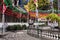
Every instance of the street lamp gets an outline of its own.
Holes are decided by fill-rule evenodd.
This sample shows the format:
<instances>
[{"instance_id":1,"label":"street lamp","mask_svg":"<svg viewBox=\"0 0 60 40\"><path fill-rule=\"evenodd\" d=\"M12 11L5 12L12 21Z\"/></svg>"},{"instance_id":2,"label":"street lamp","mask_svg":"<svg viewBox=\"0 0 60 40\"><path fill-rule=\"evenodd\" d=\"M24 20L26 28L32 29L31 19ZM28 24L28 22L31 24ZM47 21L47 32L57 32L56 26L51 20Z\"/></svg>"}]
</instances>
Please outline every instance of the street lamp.
<instances>
[{"instance_id":1,"label":"street lamp","mask_svg":"<svg viewBox=\"0 0 60 40\"><path fill-rule=\"evenodd\" d=\"M54 13L53 1L54 0L50 0L51 3L52 13Z\"/></svg>"}]
</instances>

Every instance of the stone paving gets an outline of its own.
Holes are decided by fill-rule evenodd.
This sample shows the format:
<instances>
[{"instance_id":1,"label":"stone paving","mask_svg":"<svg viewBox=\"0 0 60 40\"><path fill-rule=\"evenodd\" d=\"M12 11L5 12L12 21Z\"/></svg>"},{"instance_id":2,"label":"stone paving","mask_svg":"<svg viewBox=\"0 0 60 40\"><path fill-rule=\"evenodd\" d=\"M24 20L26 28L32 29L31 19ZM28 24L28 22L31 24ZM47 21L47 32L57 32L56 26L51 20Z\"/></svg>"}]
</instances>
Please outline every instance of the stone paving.
<instances>
[{"instance_id":1,"label":"stone paving","mask_svg":"<svg viewBox=\"0 0 60 40\"><path fill-rule=\"evenodd\" d=\"M46 38L48 39L44 38L36 38L29 35L28 35L26 30L23 30L23 31L11 32L7 32L7 34L3 36L0 35L0 40L52 40L54 39L50 39Z\"/></svg>"},{"instance_id":2,"label":"stone paving","mask_svg":"<svg viewBox=\"0 0 60 40\"><path fill-rule=\"evenodd\" d=\"M25 31L21 31L17 32L13 33L15 32L8 32L8 34L2 37L0 37L0 40L41 40L39 38L35 38L26 34L28 33Z\"/></svg>"}]
</instances>

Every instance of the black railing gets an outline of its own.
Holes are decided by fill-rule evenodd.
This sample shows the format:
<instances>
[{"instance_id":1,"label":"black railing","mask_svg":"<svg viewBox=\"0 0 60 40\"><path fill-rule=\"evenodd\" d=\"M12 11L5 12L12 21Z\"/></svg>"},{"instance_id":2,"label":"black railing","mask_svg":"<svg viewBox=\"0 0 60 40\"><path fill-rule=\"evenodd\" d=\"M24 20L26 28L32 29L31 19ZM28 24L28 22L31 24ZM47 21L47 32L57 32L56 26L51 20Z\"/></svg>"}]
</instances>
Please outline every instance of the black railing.
<instances>
[{"instance_id":1,"label":"black railing","mask_svg":"<svg viewBox=\"0 0 60 40\"><path fill-rule=\"evenodd\" d=\"M45 39L46 40L60 40L60 30L58 29L42 29L42 27L38 28L38 29L34 27L29 27L27 31L27 35L28 34L34 37L40 38L41 40Z\"/></svg>"}]
</instances>

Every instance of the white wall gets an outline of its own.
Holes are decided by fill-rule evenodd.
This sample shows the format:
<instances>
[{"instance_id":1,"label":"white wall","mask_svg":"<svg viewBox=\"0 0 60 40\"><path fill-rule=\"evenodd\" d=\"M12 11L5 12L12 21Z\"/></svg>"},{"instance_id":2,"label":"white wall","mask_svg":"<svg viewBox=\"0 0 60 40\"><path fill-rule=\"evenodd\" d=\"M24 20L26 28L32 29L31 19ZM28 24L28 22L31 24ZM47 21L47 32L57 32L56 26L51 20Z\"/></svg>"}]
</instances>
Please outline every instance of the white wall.
<instances>
[{"instance_id":1,"label":"white wall","mask_svg":"<svg viewBox=\"0 0 60 40\"><path fill-rule=\"evenodd\" d=\"M27 23L6 23L9 25L24 25L29 26L29 24ZM34 23L34 25L39 25L44 24L46 23ZM0 23L0 27L2 27L3 23Z\"/></svg>"},{"instance_id":2,"label":"white wall","mask_svg":"<svg viewBox=\"0 0 60 40\"><path fill-rule=\"evenodd\" d=\"M29 26L28 23L7 23L7 25L24 25ZM2 27L3 23L0 23L0 27Z\"/></svg>"}]
</instances>

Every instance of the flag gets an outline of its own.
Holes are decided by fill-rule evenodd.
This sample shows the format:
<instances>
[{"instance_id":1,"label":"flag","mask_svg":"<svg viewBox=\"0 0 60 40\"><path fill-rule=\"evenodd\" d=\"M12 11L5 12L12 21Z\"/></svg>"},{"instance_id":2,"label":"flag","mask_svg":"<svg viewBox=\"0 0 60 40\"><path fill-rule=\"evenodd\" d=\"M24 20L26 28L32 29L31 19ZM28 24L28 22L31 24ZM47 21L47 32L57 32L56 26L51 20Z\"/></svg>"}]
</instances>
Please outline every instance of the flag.
<instances>
[{"instance_id":1,"label":"flag","mask_svg":"<svg viewBox=\"0 0 60 40\"><path fill-rule=\"evenodd\" d=\"M37 10L38 6L38 0L34 0L34 4L36 5L36 15L38 19L38 8Z\"/></svg>"},{"instance_id":2,"label":"flag","mask_svg":"<svg viewBox=\"0 0 60 40\"><path fill-rule=\"evenodd\" d=\"M3 1L3 6L2 15L3 13L2 17L2 21L4 24L5 21L5 19L4 16L5 18L4 13L6 10L6 5L4 4L4 0Z\"/></svg>"},{"instance_id":3,"label":"flag","mask_svg":"<svg viewBox=\"0 0 60 40\"><path fill-rule=\"evenodd\" d=\"M5 5L8 6L12 6L12 1L10 0L3 0L3 3L7 4Z\"/></svg>"},{"instance_id":4,"label":"flag","mask_svg":"<svg viewBox=\"0 0 60 40\"><path fill-rule=\"evenodd\" d=\"M26 0L27 4L29 1L30 0Z\"/></svg>"},{"instance_id":5,"label":"flag","mask_svg":"<svg viewBox=\"0 0 60 40\"><path fill-rule=\"evenodd\" d=\"M36 5L36 8L38 8L38 0L34 0L34 4Z\"/></svg>"},{"instance_id":6,"label":"flag","mask_svg":"<svg viewBox=\"0 0 60 40\"><path fill-rule=\"evenodd\" d=\"M7 5L3 4L3 14L6 10L6 6Z\"/></svg>"},{"instance_id":7,"label":"flag","mask_svg":"<svg viewBox=\"0 0 60 40\"><path fill-rule=\"evenodd\" d=\"M6 10L6 6L4 1L6 0L3 0L3 14Z\"/></svg>"},{"instance_id":8,"label":"flag","mask_svg":"<svg viewBox=\"0 0 60 40\"><path fill-rule=\"evenodd\" d=\"M38 0L34 0L34 3L38 2L36 1Z\"/></svg>"},{"instance_id":9,"label":"flag","mask_svg":"<svg viewBox=\"0 0 60 40\"><path fill-rule=\"evenodd\" d=\"M34 0L34 4L35 4L37 8L38 6L38 0Z\"/></svg>"}]
</instances>

